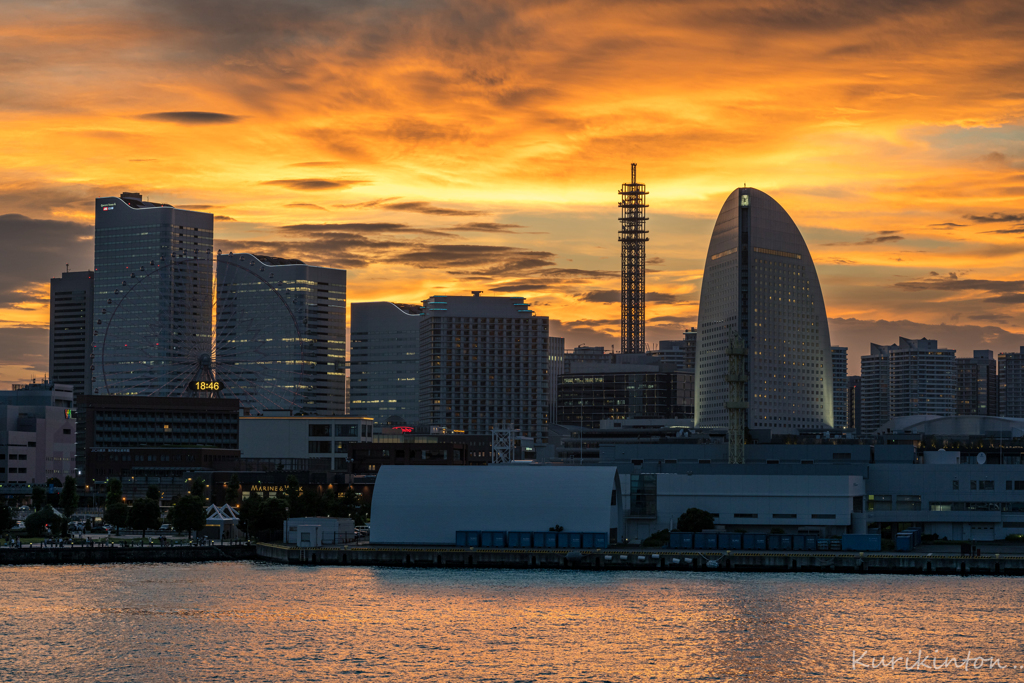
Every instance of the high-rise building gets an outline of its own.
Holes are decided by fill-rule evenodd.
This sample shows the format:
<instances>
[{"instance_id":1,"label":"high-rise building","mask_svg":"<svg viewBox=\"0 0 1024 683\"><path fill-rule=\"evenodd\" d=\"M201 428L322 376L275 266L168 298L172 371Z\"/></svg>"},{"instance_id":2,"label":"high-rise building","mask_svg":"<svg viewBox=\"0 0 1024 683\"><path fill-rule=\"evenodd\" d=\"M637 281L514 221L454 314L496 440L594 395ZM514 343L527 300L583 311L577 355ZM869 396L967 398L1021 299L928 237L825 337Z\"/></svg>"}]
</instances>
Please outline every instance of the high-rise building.
<instances>
[{"instance_id":1,"label":"high-rise building","mask_svg":"<svg viewBox=\"0 0 1024 683\"><path fill-rule=\"evenodd\" d=\"M943 416L956 414L956 366L955 351L938 348L937 341L925 339L915 340L899 337L899 344L885 346L872 343L870 355L861 357L861 423L859 428L862 433L872 433L893 418L925 414Z\"/></svg>"},{"instance_id":2,"label":"high-rise building","mask_svg":"<svg viewBox=\"0 0 1024 683\"><path fill-rule=\"evenodd\" d=\"M559 378L565 371L565 339L560 337L548 337L548 371L549 375L548 400L549 424L558 424L557 389Z\"/></svg>"},{"instance_id":3,"label":"high-rise building","mask_svg":"<svg viewBox=\"0 0 1024 683\"><path fill-rule=\"evenodd\" d=\"M621 244L621 352L628 354L645 353L645 267L647 234L646 225L646 186L636 182L636 163L631 166L631 183L623 184L619 192L621 199L619 203L621 210L619 240Z\"/></svg>"},{"instance_id":4,"label":"high-rise building","mask_svg":"<svg viewBox=\"0 0 1024 683\"><path fill-rule=\"evenodd\" d=\"M694 370L696 362L696 346L697 330L693 328L684 332L684 339L674 340L663 340L659 342L659 347L656 351L652 351L651 355L656 357L660 360L674 362L678 370Z\"/></svg>"},{"instance_id":5,"label":"high-rise building","mask_svg":"<svg viewBox=\"0 0 1024 683\"><path fill-rule=\"evenodd\" d=\"M0 391L0 484L8 494L23 494L28 492L25 488L34 484L41 485L51 478L63 480L67 476L74 476L76 472L76 439L75 422L71 411L74 397L72 385L48 384L15 384L10 391Z\"/></svg>"},{"instance_id":6,"label":"high-rise building","mask_svg":"<svg viewBox=\"0 0 1024 683\"><path fill-rule=\"evenodd\" d=\"M847 376L847 415L846 423L848 429L860 431L861 397L861 376Z\"/></svg>"},{"instance_id":7,"label":"high-rise building","mask_svg":"<svg viewBox=\"0 0 1024 683\"><path fill-rule=\"evenodd\" d=\"M423 312L423 305L402 304L387 302L369 302L351 304L350 356L351 360L350 413L355 416L371 417L377 422L396 422L403 425L418 425L420 328Z\"/></svg>"},{"instance_id":8,"label":"high-rise building","mask_svg":"<svg viewBox=\"0 0 1024 683\"><path fill-rule=\"evenodd\" d=\"M847 357L848 347L832 346L831 351L833 384L833 399L834 429L848 429L847 400L847 372L848 362Z\"/></svg>"},{"instance_id":9,"label":"high-rise building","mask_svg":"<svg viewBox=\"0 0 1024 683\"><path fill-rule=\"evenodd\" d=\"M939 349L937 341L928 339L912 340L900 337L899 346L890 352L890 384L889 389L890 419L915 415L932 415L945 416L954 415L956 411L956 365L955 350Z\"/></svg>"},{"instance_id":10,"label":"high-rise building","mask_svg":"<svg viewBox=\"0 0 1024 683\"><path fill-rule=\"evenodd\" d=\"M882 345L871 343L869 355L861 357L861 379L860 386L861 406L858 430L863 433L872 433L890 419L890 352L899 345Z\"/></svg>"},{"instance_id":11,"label":"high-rise building","mask_svg":"<svg viewBox=\"0 0 1024 683\"><path fill-rule=\"evenodd\" d=\"M997 371L997 362L991 350L974 350L972 358L956 358L957 378L957 390L956 415L998 415L999 385Z\"/></svg>"},{"instance_id":12,"label":"high-rise building","mask_svg":"<svg viewBox=\"0 0 1024 683\"><path fill-rule=\"evenodd\" d=\"M210 376L213 329L213 215L142 200L141 194L124 192L120 197L96 198L95 227L94 321L91 380L93 393L150 396L181 396L191 393L193 380Z\"/></svg>"},{"instance_id":13,"label":"high-rise building","mask_svg":"<svg viewBox=\"0 0 1024 683\"><path fill-rule=\"evenodd\" d=\"M998 354L999 410L1000 416L1018 418L1024 418L1024 345L1019 352L1007 352Z\"/></svg>"},{"instance_id":14,"label":"high-rise building","mask_svg":"<svg viewBox=\"0 0 1024 683\"><path fill-rule=\"evenodd\" d=\"M339 269L307 265L300 260L242 253L238 254L219 254L217 260L217 316L214 366L216 378L221 384L220 397L239 399L244 410L256 414L281 410L310 415L341 415L345 414L346 306L346 272Z\"/></svg>"},{"instance_id":15,"label":"high-rise building","mask_svg":"<svg viewBox=\"0 0 1024 683\"><path fill-rule=\"evenodd\" d=\"M93 271L65 272L59 278L50 278L50 322L49 365L50 380L55 384L73 385L75 394L90 394L92 390L92 375L91 371L93 347Z\"/></svg>"},{"instance_id":16,"label":"high-rise building","mask_svg":"<svg viewBox=\"0 0 1024 683\"><path fill-rule=\"evenodd\" d=\"M472 296L434 296L424 302L425 311L420 328L420 423L460 433L488 433L493 426L511 422L523 437L546 439L548 426L548 317L534 315L522 297L482 297L475 291Z\"/></svg>"},{"instance_id":17,"label":"high-rise building","mask_svg":"<svg viewBox=\"0 0 1024 683\"><path fill-rule=\"evenodd\" d=\"M782 207L768 195L751 187L733 190L721 210L711 238L705 266L698 317L695 392L695 418L698 427L725 427L745 411L745 426L785 432L831 428L833 424L831 348L823 297L811 255L796 225ZM746 372L729 374L729 347L735 342L746 349ZM730 383L735 388L745 383L744 400L729 399Z\"/></svg>"}]
</instances>

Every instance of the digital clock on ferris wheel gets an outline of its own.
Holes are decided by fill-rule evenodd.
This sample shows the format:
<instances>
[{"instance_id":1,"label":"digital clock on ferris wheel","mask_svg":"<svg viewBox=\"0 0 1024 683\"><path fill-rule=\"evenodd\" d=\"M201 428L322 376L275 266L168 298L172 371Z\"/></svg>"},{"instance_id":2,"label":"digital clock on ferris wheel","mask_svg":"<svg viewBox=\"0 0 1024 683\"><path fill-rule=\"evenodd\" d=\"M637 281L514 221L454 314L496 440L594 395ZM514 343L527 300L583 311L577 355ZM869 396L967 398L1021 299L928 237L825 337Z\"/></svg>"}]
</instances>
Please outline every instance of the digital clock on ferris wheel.
<instances>
[{"instance_id":1,"label":"digital clock on ferris wheel","mask_svg":"<svg viewBox=\"0 0 1024 683\"><path fill-rule=\"evenodd\" d=\"M217 392L221 391L224 387L223 383L219 381L195 381L191 383L191 389L195 391L208 391Z\"/></svg>"}]
</instances>

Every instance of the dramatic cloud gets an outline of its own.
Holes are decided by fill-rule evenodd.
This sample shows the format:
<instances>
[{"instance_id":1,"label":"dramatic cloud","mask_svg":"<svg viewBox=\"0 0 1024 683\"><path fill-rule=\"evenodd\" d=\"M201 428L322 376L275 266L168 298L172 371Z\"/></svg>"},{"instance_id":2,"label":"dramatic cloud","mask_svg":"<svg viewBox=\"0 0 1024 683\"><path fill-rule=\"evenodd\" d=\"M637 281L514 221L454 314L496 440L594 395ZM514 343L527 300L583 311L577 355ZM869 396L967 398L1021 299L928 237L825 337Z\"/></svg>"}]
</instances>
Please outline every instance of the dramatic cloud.
<instances>
[{"instance_id":1,"label":"dramatic cloud","mask_svg":"<svg viewBox=\"0 0 1024 683\"><path fill-rule=\"evenodd\" d=\"M438 207L426 202L416 201L411 202L397 202L382 204L383 208L399 211L406 211L439 216L475 216L484 214L485 212L472 210L462 210Z\"/></svg>"},{"instance_id":2,"label":"dramatic cloud","mask_svg":"<svg viewBox=\"0 0 1024 683\"><path fill-rule=\"evenodd\" d=\"M31 323L44 324L48 317L49 279L57 277L67 269L78 271L92 269L93 262L92 226L70 221L36 220L20 214L0 214L0 238L4 247L0 252L0 318L17 323ZM37 309L40 313L34 317L27 313ZM6 311L7 307L16 307L20 312Z\"/></svg>"},{"instance_id":3,"label":"dramatic cloud","mask_svg":"<svg viewBox=\"0 0 1024 683\"><path fill-rule=\"evenodd\" d=\"M94 198L138 190L153 200L217 213L217 247L254 250L347 268L352 299L417 301L437 291L528 294L556 324L569 343L618 343L615 303L619 265L617 193L635 160L649 194L649 341L667 338L694 321L708 239L725 196L744 183L772 194L800 226L813 256L832 317L939 324L983 315L1012 334L1024 331L1017 283L1024 249L1021 205L1024 89L1017 87L1024 58L1024 14L1015 0L828 3L793 0L702 0L646 4L640 12L627 3L428 0L412 3L235 0L59 4L11 0L4 3L0 68L0 213L79 226L68 240L24 224L5 246L9 267L0 277L4 324L46 324L46 280L70 262L74 270L90 266ZM671 312L674 320L653 321L653 312ZM0 381L26 378L2 370Z\"/></svg>"},{"instance_id":4,"label":"dramatic cloud","mask_svg":"<svg viewBox=\"0 0 1024 683\"><path fill-rule=\"evenodd\" d=\"M232 123L238 121L240 117L233 115L212 112L190 111L182 111L178 112L163 112L149 113L138 116L139 119L193 125Z\"/></svg>"},{"instance_id":5,"label":"dramatic cloud","mask_svg":"<svg viewBox=\"0 0 1024 683\"><path fill-rule=\"evenodd\" d=\"M347 189L356 185L365 183L368 181L360 180L334 180L311 178L304 179L285 179L265 181L261 184L278 186L296 190L309 191L314 191L341 188L339 189Z\"/></svg>"}]
</instances>

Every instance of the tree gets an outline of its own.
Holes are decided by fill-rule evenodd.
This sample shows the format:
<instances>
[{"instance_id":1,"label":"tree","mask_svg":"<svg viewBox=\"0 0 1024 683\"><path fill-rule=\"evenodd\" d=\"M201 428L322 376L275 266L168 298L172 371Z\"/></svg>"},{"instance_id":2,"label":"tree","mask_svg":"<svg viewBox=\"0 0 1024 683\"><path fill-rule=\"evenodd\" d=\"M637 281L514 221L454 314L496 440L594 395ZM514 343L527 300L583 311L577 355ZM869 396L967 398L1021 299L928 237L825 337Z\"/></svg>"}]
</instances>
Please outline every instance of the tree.
<instances>
[{"instance_id":1,"label":"tree","mask_svg":"<svg viewBox=\"0 0 1024 683\"><path fill-rule=\"evenodd\" d=\"M207 487L205 479L199 478L194 479L190 489L190 495L195 496L202 500L205 500L205 492Z\"/></svg>"},{"instance_id":2,"label":"tree","mask_svg":"<svg viewBox=\"0 0 1024 683\"><path fill-rule=\"evenodd\" d=\"M239 511L239 527L245 532L248 538L250 533L256 533L258 521L263 500L256 496L251 496L242 502Z\"/></svg>"},{"instance_id":3,"label":"tree","mask_svg":"<svg viewBox=\"0 0 1024 683\"><path fill-rule=\"evenodd\" d=\"M105 506L118 502L123 502L121 497L123 497L121 480L117 478L112 478L107 481L107 491L105 501Z\"/></svg>"},{"instance_id":4,"label":"tree","mask_svg":"<svg viewBox=\"0 0 1024 683\"><path fill-rule=\"evenodd\" d=\"M677 525L678 531L691 532L700 532L705 530L714 528L714 518L711 513L701 509L695 508L689 508L684 514L680 516Z\"/></svg>"},{"instance_id":5,"label":"tree","mask_svg":"<svg viewBox=\"0 0 1024 683\"><path fill-rule=\"evenodd\" d=\"M128 517L128 525L135 530L141 530L143 538L147 529L157 529L160 525L160 507L158 502L149 497L145 497L134 502L130 510Z\"/></svg>"},{"instance_id":6,"label":"tree","mask_svg":"<svg viewBox=\"0 0 1024 683\"><path fill-rule=\"evenodd\" d=\"M64 518L49 505L45 505L41 510L33 513L25 520L26 528L26 533L30 536L43 536L49 529L51 533L58 534L61 532L62 522Z\"/></svg>"},{"instance_id":7,"label":"tree","mask_svg":"<svg viewBox=\"0 0 1024 683\"><path fill-rule=\"evenodd\" d=\"M63 487L60 496L59 504L65 516L69 518L77 511L79 504L79 498L77 490L77 484L74 477L68 475L65 479Z\"/></svg>"},{"instance_id":8,"label":"tree","mask_svg":"<svg viewBox=\"0 0 1024 683\"><path fill-rule=\"evenodd\" d=\"M35 511L39 511L46 505L46 489L41 486L33 486L31 491L32 501L32 506Z\"/></svg>"},{"instance_id":9,"label":"tree","mask_svg":"<svg viewBox=\"0 0 1024 683\"><path fill-rule=\"evenodd\" d=\"M287 505L283 499L277 498L272 498L263 501L259 508L259 512L255 521L257 531L271 531L281 529L283 524L289 517Z\"/></svg>"},{"instance_id":10,"label":"tree","mask_svg":"<svg viewBox=\"0 0 1024 683\"><path fill-rule=\"evenodd\" d=\"M104 512L104 521L109 524L113 525L119 534L121 527L125 526L127 522L129 511L128 506L123 502L119 501L107 505Z\"/></svg>"},{"instance_id":11,"label":"tree","mask_svg":"<svg viewBox=\"0 0 1024 683\"><path fill-rule=\"evenodd\" d=\"M233 474L227 487L226 500L227 504L232 505L238 505L241 501L241 485L237 474Z\"/></svg>"},{"instance_id":12,"label":"tree","mask_svg":"<svg viewBox=\"0 0 1024 683\"><path fill-rule=\"evenodd\" d=\"M190 540L193 531L198 532L204 529L206 522L206 510L203 500L195 495L188 495L181 498L174 506L168 515L168 519L178 533L188 531Z\"/></svg>"},{"instance_id":13,"label":"tree","mask_svg":"<svg viewBox=\"0 0 1024 683\"><path fill-rule=\"evenodd\" d=\"M14 515L12 509L5 501L0 504L0 533L6 532L8 530L14 525Z\"/></svg>"},{"instance_id":14,"label":"tree","mask_svg":"<svg viewBox=\"0 0 1024 683\"><path fill-rule=\"evenodd\" d=\"M302 504L300 498L302 495L302 490L298 480L294 475L288 475L286 482L286 491L289 517L299 517L303 515Z\"/></svg>"},{"instance_id":15,"label":"tree","mask_svg":"<svg viewBox=\"0 0 1024 683\"><path fill-rule=\"evenodd\" d=\"M59 478L51 477L45 481L46 493L46 503L54 507L60 506L60 497L62 484Z\"/></svg>"},{"instance_id":16,"label":"tree","mask_svg":"<svg viewBox=\"0 0 1024 683\"><path fill-rule=\"evenodd\" d=\"M150 485L147 490L146 496L147 498L155 501L159 504L162 498L162 493L157 485Z\"/></svg>"}]
</instances>

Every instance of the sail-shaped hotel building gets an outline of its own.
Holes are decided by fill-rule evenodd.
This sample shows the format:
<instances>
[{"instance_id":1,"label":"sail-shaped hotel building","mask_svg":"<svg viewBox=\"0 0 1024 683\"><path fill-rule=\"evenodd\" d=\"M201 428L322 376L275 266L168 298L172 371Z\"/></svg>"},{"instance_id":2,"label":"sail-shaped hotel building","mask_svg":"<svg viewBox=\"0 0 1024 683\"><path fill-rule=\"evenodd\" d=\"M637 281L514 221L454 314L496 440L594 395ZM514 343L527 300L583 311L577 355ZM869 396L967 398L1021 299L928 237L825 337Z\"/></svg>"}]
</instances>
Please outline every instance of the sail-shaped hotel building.
<instances>
[{"instance_id":1,"label":"sail-shaped hotel building","mask_svg":"<svg viewBox=\"0 0 1024 683\"><path fill-rule=\"evenodd\" d=\"M729 195L716 221L706 258L698 318L695 383L695 420L698 427L729 427L730 411L745 410L746 428L785 433L832 428L833 422L831 354L827 318L821 288L807 245L791 217L770 195L752 188L738 188ZM745 360L743 371L738 371L736 360Z\"/></svg>"}]
</instances>

